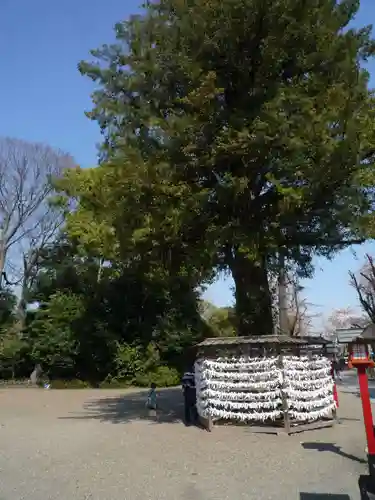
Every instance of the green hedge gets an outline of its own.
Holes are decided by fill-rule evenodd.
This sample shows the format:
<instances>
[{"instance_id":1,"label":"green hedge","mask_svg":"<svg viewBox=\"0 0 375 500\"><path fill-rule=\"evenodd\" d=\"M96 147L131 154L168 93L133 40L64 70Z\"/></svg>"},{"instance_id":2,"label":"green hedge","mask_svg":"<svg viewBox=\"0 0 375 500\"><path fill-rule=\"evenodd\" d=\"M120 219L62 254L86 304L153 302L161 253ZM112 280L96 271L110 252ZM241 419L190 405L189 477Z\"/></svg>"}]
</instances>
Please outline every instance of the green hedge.
<instances>
[{"instance_id":1,"label":"green hedge","mask_svg":"<svg viewBox=\"0 0 375 500\"><path fill-rule=\"evenodd\" d=\"M151 383L155 383L157 387L169 387L178 385L180 382L180 377L179 372L175 369L164 366L160 366L153 371L145 374L140 374L135 377L134 385L141 387L150 387Z\"/></svg>"},{"instance_id":2,"label":"green hedge","mask_svg":"<svg viewBox=\"0 0 375 500\"><path fill-rule=\"evenodd\" d=\"M79 389L90 388L90 384L87 382L81 380L75 379L71 380L52 380L50 383L50 387L53 389Z\"/></svg>"},{"instance_id":3,"label":"green hedge","mask_svg":"<svg viewBox=\"0 0 375 500\"><path fill-rule=\"evenodd\" d=\"M180 377L179 372L175 369L164 366L160 366L153 371L145 374L138 374L132 382L128 380L108 379L99 384L99 388L106 389L117 389L133 387L149 387L151 383L155 383L157 387L169 387L179 385L180 381ZM76 379L74 380L54 380L50 382L52 389L82 389L91 387L89 383L81 380Z\"/></svg>"},{"instance_id":4,"label":"green hedge","mask_svg":"<svg viewBox=\"0 0 375 500\"><path fill-rule=\"evenodd\" d=\"M159 366L148 372L144 373L138 373L132 380L126 379L108 378L99 384L94 387L96 387L104 389L118 389L134 387L150 387L151 383L155 383L158 388L175 386L180 384L180 374L176 369L165 366ZM77 379L66 380L58 379L49 381L42 378L39 383L39 387L43 387L45 383L49 383L52 389L83 389L93 387L89 382ZM30 385L28 379L24 380L0 380L0 384L5 387L26 386Z\"/></svg>"}]
</instances>

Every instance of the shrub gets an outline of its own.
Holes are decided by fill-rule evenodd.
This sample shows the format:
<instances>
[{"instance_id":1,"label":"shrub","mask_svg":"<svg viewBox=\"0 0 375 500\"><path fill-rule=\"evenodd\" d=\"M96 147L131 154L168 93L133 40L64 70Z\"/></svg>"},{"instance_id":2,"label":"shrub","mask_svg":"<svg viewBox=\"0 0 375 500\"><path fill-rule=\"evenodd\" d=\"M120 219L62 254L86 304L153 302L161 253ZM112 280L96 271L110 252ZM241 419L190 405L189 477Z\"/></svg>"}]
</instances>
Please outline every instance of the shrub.
<instances>
[{"instance_id":1,"label":"shrub","mask_svg":"<svg viewBox=\"0 0 375 500\"><path fill-rule=\"evenodd\" d=\"M52 380L50 383L51 388L54 389L80 389L89 388L90 384L87 382L81 380L75 379L71 380Z\"/></svg>"},{"instance_id":2,"label":"shrub","mask_svg":"<svg viewBox=\"0 0 375 500\"><path fill-rule=\"evenodd\" d=\"M151 383L155 383L157 387L169 387L178 385L180 382L180 378L179 373L176 369L165 366L159 366L153 370L142 374L138 374L135 378L135 385L141 387L150 387Z\"/></svg>"},{"instance_id":3,"label":"shrub","mask_svg":"<svg viewBox=\"0 0 375 500\"><path fill-rule=\"evenodd\" d=\"M143 369L144 365L144 361L142 357L141 349L139 347L126 344L117 343L117 346L115 360L115 373L111 380L111 382L115 380L127 380L129 384L139 372Z\"/></svg>"},{"instance_id":4,"label":"shrub","mask_svg":"<svg viewBox=\"0 0 375 500\"><path fill-rule=\"evenodd\" d=\"M107 377L107 379L100 383L99 387L102 389L115 389L128 388L132 386L132 385L128 380L114 379L116 378L108 379Z\"/></svg>"}]
</instances>

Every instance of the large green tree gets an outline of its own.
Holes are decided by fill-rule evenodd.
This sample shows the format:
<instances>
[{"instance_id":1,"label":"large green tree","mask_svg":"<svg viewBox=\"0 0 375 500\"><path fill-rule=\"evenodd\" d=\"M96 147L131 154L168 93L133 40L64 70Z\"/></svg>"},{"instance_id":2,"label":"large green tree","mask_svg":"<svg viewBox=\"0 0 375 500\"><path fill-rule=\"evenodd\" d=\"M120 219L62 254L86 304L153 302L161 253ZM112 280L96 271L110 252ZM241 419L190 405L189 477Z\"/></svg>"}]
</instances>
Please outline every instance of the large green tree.
<instances>
[{"instance_id":1,"label":"large green tree","mask_svg":"<svg viewBox=\"0 0 375 500\"><path fill-rule=\"evenodd\" d=\"M200 340L208 328L200 318L197 308L197 298L189 283L178 276L173 279L161 272L157 273L157 268L144 259L139 262L101 262L93 255L85 252L73 241L63 238L43 252L39 271L34 282L31 298L40 304L27 329L33 359L47 369L52 377L78 377L96 384L107 378L117 378L126 374L134 376L135 365L139 372L145 376L147 370L153 370L165 364L173 368L183 369L185 349Z\"/></svg>"},{"instance_id":2,"label":"large green tree","mask_svg":"<svg viewBox=\"0 0 375 500\"><path fill-rule=\"evenodd\" d=\"M160 0L146 3L144 13L116 25L117 43L92 52L97 61L80 64L80 70L96 82L98 89L93 96L94 107L89 117L98 121L105 138L101 166L94 172L70 172L67 183L80 200L80 208L71 219L69 228L82 236L82 226L91 224L92 231L83 236L87 243L116 250L121 255L153 255L171 274L187 273L195 279L205 279L213 269L224 268L231 271L235 284L237 326L239 334L269 334L272 330L272 316L268 277L270 266L277 266L277 254L297 263L302 271L307 269L313 255L318 252L330 255L333 251L362 238L361 229L373 206L373 186L374 118L374 101L368 90L368 74L360 67L375 51L369 27L357 30L348 27L359 7L359 0L276 0L269 2L254 0Z\"/></svg>"}]
</instances>

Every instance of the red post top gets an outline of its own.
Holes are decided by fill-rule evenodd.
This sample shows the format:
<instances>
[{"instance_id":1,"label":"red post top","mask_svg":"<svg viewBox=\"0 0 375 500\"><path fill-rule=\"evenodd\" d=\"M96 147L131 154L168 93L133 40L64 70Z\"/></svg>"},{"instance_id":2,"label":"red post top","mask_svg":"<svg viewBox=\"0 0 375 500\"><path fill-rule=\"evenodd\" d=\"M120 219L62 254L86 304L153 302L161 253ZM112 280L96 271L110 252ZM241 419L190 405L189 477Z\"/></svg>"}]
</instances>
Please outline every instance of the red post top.
<instances>
[{"instance_id":1,"label":"red post top","mask_svg":"<svg viewBox=\"0 0 375 500\"><path fill-rule=\"evenodd\" d=\"M374 362L371 358L366 340L359 338L349 344L349 351L348 368L357 368L361 367L366 368L375 366Z\"/></svg>"}]
</instances>

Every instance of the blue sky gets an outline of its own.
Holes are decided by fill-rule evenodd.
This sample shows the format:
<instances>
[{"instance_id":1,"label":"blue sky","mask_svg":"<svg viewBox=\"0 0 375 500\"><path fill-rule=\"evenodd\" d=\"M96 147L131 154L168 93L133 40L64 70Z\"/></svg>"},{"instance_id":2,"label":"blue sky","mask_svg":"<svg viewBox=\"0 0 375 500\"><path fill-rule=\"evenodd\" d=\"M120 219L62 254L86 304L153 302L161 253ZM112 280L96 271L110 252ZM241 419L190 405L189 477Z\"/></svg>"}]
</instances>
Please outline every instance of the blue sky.
<instances>
[{"instance_id":1,"label":"blue sky","mask_svg":"<svg viewBox=\"0 0 375 500\"><path fill-rule=\"evenodd\" d=\"M85 117L84 111L91 109L90 94L92 90L91 82L80 76L77 70L77 62L88 57L89 50L113 41L113 25L138 10L139 0L66 0L62 2L47 0L0 0L0 56L2 77L0 81L0 136L11 136L31 141L43 142L71 153L82 167L96 164L96 144L101 140L97 126ZM372 243L355 248L356 257L350 249L341 252L331 263L321 259L316 259L316 272L314 278L304 283L307 300L315 306L315 310L327 314L331 309L358 305L355 294L348 283L348 270L357 270L360 266L365 253L375 251ZM207 290L206 297L217 305L226 305L232 302L231 280L222 278ZM375 0L362 0L361 10L355 22L358 26L366 24L375 18ZM375 86L375 65L373 61L369 69L372 74L372 86Z\"/></svg>"}]
</instances>

